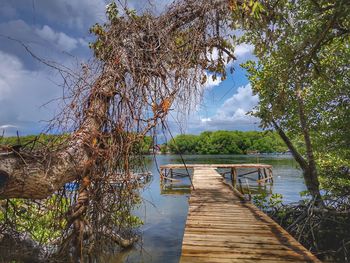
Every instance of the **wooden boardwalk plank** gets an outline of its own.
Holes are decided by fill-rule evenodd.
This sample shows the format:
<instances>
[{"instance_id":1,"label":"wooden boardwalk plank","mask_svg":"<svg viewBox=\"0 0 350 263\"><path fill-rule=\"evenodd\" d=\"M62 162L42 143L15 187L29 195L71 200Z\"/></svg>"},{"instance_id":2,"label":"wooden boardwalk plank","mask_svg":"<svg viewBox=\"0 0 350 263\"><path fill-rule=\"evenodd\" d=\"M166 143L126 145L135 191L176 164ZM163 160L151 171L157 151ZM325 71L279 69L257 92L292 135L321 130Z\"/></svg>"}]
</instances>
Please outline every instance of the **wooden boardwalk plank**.
<instances>
[{"instance_id":1,"label":"wooden boardwalk plank","mask_svg":"<svg viewBox=\"0 0 350 263\"><path fill-rule=\"evenodd\" d=\"M190 169L194 168L200 170L198 169L217 168L272 168L272 165L264 164L186 164L186 166L183 164L170 164L168 165L161 165L160 168L163 169L186 169L184 168ZM206 176L205 174L204 177Z\"/></svg>"},{"instance_id":2,"label":"wooden boardwalk plank","mask_svg":"<svg viewBox=\"0 0 350 263\"><path fill-rule=\"evenodd\" d=\"M194 189L191 194L189 202L189 211L185 229L182 247L182 253L180 262L184 263L209 262L277 262L321 262L307 250L281 227L266 215L249 202L243 200L239 193L233 190L223 183L221 175L214 169L217 167L227 167L224 165L194 165L189 167L194 169L193 179ZM245 167L253 165L235 165L235 167ZM181 168L182 166L177 167L167 166L167 168Z\"/></svg>"}]
</instances>

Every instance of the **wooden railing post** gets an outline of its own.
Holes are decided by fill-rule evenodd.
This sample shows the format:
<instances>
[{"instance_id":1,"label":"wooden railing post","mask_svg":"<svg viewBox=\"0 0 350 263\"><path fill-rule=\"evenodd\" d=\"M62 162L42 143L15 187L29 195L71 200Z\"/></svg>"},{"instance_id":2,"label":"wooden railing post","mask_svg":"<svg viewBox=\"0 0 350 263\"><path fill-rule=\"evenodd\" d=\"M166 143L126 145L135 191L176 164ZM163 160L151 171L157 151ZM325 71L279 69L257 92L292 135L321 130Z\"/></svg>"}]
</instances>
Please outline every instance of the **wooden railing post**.
<instances>
[{"instance_id":1,"label":"wooden railing post","mask_svg":"<svg viewBox=\"0 0 350 263\"><path fill-rule=\"evenodd\" d=\"M261 170L259 167L257 171L258 171L258 178L259 184L262 176Z\"/></svg>"},{"instance_id":2,"label":"wooden railing post","mask_svg":"<svg viewBox=\"0 0 350 263\"><path fill-rule=\"evenodd\" d=\"M163 179L163 170L164 169L160 168L160 180L162 183Z\"/></svg>"},{"instance_id":3,"label":"wooden railing post","mask_svg":"<svg viewBox=\"0 0 350 263\"><path fill-rule=\"evenodd\" d=\"M231 175L232 183L232 185L234 189L236 188L237 180L237 173L235 168L233 168L232 167L231 172L232 177Z\"/></svg>"},{"instance_id":4,"label":"wooden railing post","mask_svg":"<svg viewBox=\"0 0 350 263\"><path fill-rule=\"evenodd\" d=\"M264 168L263 171L264 175L264 179L268 178L268 175L266 171L266 168Z\"/></svg>"},{"instance_id":5,"label":"wooden railing post","mask_svg":"<svg viewBox=\"0 0 350 263\"><path fill-rule=\"evenodd\" d=\"M271 168L268 169L269 171L270 182L273 183L273 172Z\"/></svg>"}]
</instances>

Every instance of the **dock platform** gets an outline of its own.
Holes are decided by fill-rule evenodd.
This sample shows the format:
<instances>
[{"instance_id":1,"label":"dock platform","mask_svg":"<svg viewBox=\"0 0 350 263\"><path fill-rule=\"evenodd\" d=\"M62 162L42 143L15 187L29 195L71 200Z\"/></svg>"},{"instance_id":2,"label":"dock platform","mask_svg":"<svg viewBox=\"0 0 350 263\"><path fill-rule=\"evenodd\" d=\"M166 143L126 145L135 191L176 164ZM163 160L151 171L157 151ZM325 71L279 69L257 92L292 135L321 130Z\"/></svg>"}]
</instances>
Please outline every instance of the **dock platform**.
<instances>
[{"instance_id":1,"label":"dock platform","mask_svg":"<svg viewBox=\"0 0 350 263\"><path fill-rule=\"evenodd\" d=\"M288 262L320 262L313 254L306 249L298 242L286 231L269 217L248 201L234 188L224 183L223 178L216 170L217 166L195 165L189 167L194 170L192 179L194 188L191 193L189 201L189 210L182 245L182 252L180 262L184 263L209 262ZM169 165L167 168L175 168L180 166L173 166Z\"/></svg>"},{"instance_id":2,"label":"dock platform","mask_svg":"<svg viewBox=\"0 0 350 263\"><path fill-rule=\"evenodd\" d=\"M273 176L272 165L264 164L185 164L187 165L181 164L170 164L166 165L160 165L160 176L161 182L168 180L173 181L179 181L173 178L174 170L179 170L177 169L186 170L200 168L224 169L229 170L221 175L229 174L230 175L233 188L236 188L237 181L244 176L251 174L257 174L258 176L256 180L257 183L269 183L267 182L273 183ZM238 174L238 169L245 170L249 169L250 171L242 174ZM179 175L188 176L187 172L186 174L177 172L175 174Z\"/></svg>"}]
</instances>

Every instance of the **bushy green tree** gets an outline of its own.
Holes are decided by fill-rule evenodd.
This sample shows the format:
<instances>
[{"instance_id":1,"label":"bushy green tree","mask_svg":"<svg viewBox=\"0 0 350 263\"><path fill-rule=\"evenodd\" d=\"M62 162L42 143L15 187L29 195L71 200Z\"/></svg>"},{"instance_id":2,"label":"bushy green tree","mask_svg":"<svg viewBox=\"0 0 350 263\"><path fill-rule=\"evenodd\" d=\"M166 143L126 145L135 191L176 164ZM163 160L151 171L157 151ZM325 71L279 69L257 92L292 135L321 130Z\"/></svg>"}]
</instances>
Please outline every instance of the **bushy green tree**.
<instances>
[{"instance_id":1,"label":"bushy green tree","mask_svg":"<svg viewBox=\"0 0 350 263\"><path fill-rule=\"evenodd\" d=\"M284 152L288 149L276 132L268 132L250 131L246 132L240 131L228 131L220 130L213 132L206 131L197 136L195 135L179 135L169 142L169 149L171 153L214 154L244 154L250 151L257 151L263 153Z\"/></svg>"},{"instance_id":2,"label":"bushy green tree","mask_svg":"<svg viewBox=\"0 0 350 263\"><path fill-rule=\"evenodd\" d=\"M214 150L211 144L211 140L212 132L208 131L204 131L206 132L202 132L198 137L198 143L196 147L196 153L203 154L214 154L215 151Z\"/></svg>"},{"instance_id":3,"label":"bushy green tree","mask_svg":"<svg viewBox=\"0 0 350 263\"><path fill-rule=\"evenodd\" d=\"M171 152L176 153L182 153L184 154L195 153L195 148L198 140L196 135L179 135L170 141L168 145Z\"/></svg>"},{"instance_id":4,"label":"bushy green tree","mask_svg":"<svg viewBox=\"0 0 350 263\"><path fill-rule=\"evenodd\" d=\"M239 140L239 138L235 133L227 131L217 131L213 133L212 132L211 140L211 144L213 148L214 153L217 154L242 154L242 150L238 147L237 143Z\"/></svg>"},{"instance_id":5,"label":"bushy green tree","mask_svg":"<svg viewBox=\"0 0 350 263\"><path fill-rule=\"evenodd\" d=\"M350 92L349 78L350 76L348 63L350 59L350 6L348 1L342 0L332 1L328 0L316 1L311 0L299 1L284 0L264 2L262 14L253 22L242 21L247 34L240 40L251 42L255 47L255 53L258 58L258 62L250 62L246 64L254 93L259 95L260 101L255 113L262 121L262 127L274 127L286 143L303 170L307 187L312 196L320 201L319 180L319 172L317 168L317 152L327 152L332 151L346 158L350 158L348 153L350 118L349 96ZM300 152L292 141L293 137L302 138L304 149Z\"/></svg>"}]
</instances>

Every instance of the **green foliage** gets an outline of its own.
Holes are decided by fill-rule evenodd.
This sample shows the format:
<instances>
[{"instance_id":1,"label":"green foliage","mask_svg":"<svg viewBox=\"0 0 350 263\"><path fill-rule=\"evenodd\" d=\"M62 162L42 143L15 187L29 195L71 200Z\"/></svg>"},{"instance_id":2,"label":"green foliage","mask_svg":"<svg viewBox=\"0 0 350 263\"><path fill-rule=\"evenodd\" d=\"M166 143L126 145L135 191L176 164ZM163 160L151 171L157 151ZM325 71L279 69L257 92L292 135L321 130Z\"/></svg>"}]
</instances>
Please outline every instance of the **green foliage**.
<instances>
[{"instance_id":1,"label":"green foliage","mask_svg":"<svg viewBox=\"0 0 350 263\"><path fill-rule=\"evenodd\" d=\"M141 218L131 214L129 210L129 209L121 209L117 211L116 212L113 218L115 225L122 229L135 228L137 228L143 225L144 223L142 219Z\"/></svg>"},{"instance_id":2,"label":"green foliage","mask_svg":"<svg viewBox=\"0 0 350 263\"><path fill-rule=\"evenodd\" d=\"M11 146L20 145L24 147L38 149L41 147L50 145L51 146L56 146L60 145L65 142L69 135L67 134L57 135L41 134L39 135L32 135L22 136L0 137L0 145L7 146Z\"/></svg>"},{"instance_id":3,"label":"green foliage","mask_svg":"<svg viewBox=\"0 0 350 263\"><path fill-rule=\"evenodd\" d=\"M259 151L260 152L268 153L275 152L285 152L287 149L277 133L271 132L267 133L264 137L257 139L254 141L252 143L251 149L255 149Z\"/></svg>"},{"instance_id":4,"label":"green foliage","mask_svg":"<svg viewBox=\"0 0 350 263\"><path fill-rule=\"evenodd\" d=\"M211 137L210 140L212 147L212 153L217 154L221 153L224 154L241 154L242 152L240 148L239 150L237 143L239 140L238 134L227 131L216 131L218 132L213 132Z\"/></svg>"},{"instance_id":5,"label":"green foliage","mask_svg":"<svg viewBox=\"0 0 350 263\"><path fill-rule=\"evenodd\" d=\"M61 214L67 214L73 199L68 197L64 197L59 195L55 195L42 202L31 202L30 200L18 199L12 199L1 201L0 206L0 225L10 225L13 229L19 233L25 233L30 235L30 238L39 243L47 245L52 244L60 238L62 234L62 230L66 228L67 224L66 218L61 216ZM129 205L125 205L121 207L114 213L113 218L115 225L122 229L127 229L141 226L144 222L138 217L131 214ZM140 198L136 195L134 195L134 204L140 204L141 202Z\"/></svg>"},{"instance_id":6,"label":"green foliage","mask_svg":"<svg viewBox=\"0 0 350 263\"><path fill-rule=\"evenodd\" d=\"M143 137L141 142L136 144L135 143L135 148L137 152L139 152L143 154L148 154L152 146L153 142L152 137L148 136L144 136L146 137Z\"/></svg>"},{"instance_id":7,"label":"green foliage","mask_svg":"<svg viewBox=\"0 0 350 263\"><path fill-rule=\"evenodd\" d=\"M310 133L312 150L317 157L318 172L321 176L322 187L337 193L343 192L350 184L349 173L344 172L350 165L350 96L350 73L349 69L350 53L349 45L350 41L350 6L346 1L340 0L332 1L328 0L320 1L307 0L303 1L295 1L284 0L278 1L264 2L265 10L270 10L254 20L242 21L245 31L245 36L238 41L247 41L255 46L255 51L258 61L251 61L244 64L249 73L249 78L252 85L253 92L259 96L259 105L253 113L262 120L262 127L271 127L274 120L288 135L295 137L294 144L299 152L306 157L306 145L304 141L305 130Z\"/></svg>"},{"instance_id":8,"label":"green foliage","mask_svg":"<svg viewBox=\"0 0 350 263\"><path fill-rule=\"evenodd\" d=\"M54 195L40 204L21 199L14 199L3 201L1 210L0 208L0 223L4 224L12 222L12 224L17 232L22 233L29 233L32 239L42 244L49 244L61 236L61 230L66 226L66 219L58 217L58 209L53 209L58 204L60 210L66 213L70 204L70 200L67 198Z\"/></svg>"},{"instance_id":9,"label":"green foliage","mask_svg":"<svg viewBox=\"0 0 350 263\"><path fill-rule=\"evenodd\" d=\"M252 198L253 202L257 207L266 212L267 212L270 210L274 210L278 209L281 205L282 204L283 196L280 194L276 193L269 195L265 192L261 192L263 193L255 195Z\"/></svg>"},{"instance_id":10,"label":"green foliage","mask_svg":"<svg viewBox=\"0 0 350 263\"><path fill-rule=\"evenodd\" d=\"M169 144L169 150L174 153L187 153L185 154L195 153L195 151L198 139L197 136L193 135L179 135L173 140L171 140Z\"/></svg>"},{"instance_id":11,"label":"green foliage","mask_svg":"<svg viewBox=\"0 0 350 263\"><path fill-rule=\"evenodd\" d=\"M34 147L35 150L41 147L50 145L51 146L56 146L60 145L65 142L69 135L68 134L58 135L53 135L41 134L39 135L31 135L16 137L16 136L0 138L0 145L6 146L10 146L21 145L30 148ZM152 146L153 140L152 142L152 137L148 136L144 136L139 142L135 142L134 146L132 150L139 153L146 154L148 153Z\"/></svg>"},{"instance_id":12,"label":"green foliage","mask_svg":"<svg viewBox=\"0 0 350 263\"><path fill-rule=\"evenodd\" d=\"M266 202L267 204L267 198L268 196L266 192L264 191L261 193L253 196L252 199L253 203L260 209L262 210L266 208L267 208Z\"/></svg>"},{"instance_id":13,"label":"green foliage","mask_svg":"<svg viewBox=\"0 0 350 263\"><path fill-rule=\"evenodd\" d=\"M162 154L166 154L167 153L169 149L167 148L169 148L167 144L164 144L160 146L160 150Z\"/></svg>"},{"instance_id":14,"label":"green foliage","mask_svg":"<svg viewBox=\"0 0 350 263\"><path fill-rule=\"evenodd\" d=\"M115 2L112 2L106 6L106 13L108 17L109 20L112 21L113 21L118 18L118 10L117 6Z\"/></svg>"},{"instance_id":15,"label":"green foliage","mask_svg":"<svg viewBox=\"0 0 350 263\"><path fill-rule=\"evenodd\" d=\"M179 135L169 142L169 149L172 153L195 154L244 154L250 151L256 151L264 153L285 152L287 149L283 142L275 132L267 131L268 132L250 131L246 132L238 131L220 131L210 132L206 131L197 136L195 135Z\"/></svg>"},{"instance_id":16,"label":"green foliage","mask_svg":"<svg viewBox=\"0 0 350 263\"><path fill-rule=\"evenodd\" d=\"M319 156L318 163L321 177L320 182L323 188L329 190L332 194L336 194L340 196L347 195L349 194L350 184L350 164L349 160L343 157L329 153Z\"/></svg>"}]
</instances>

